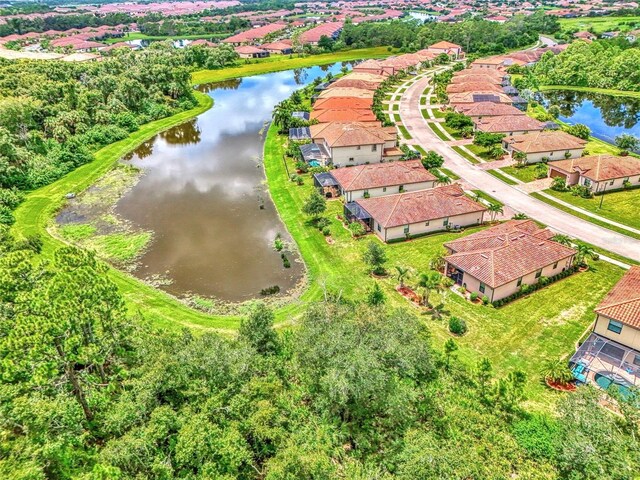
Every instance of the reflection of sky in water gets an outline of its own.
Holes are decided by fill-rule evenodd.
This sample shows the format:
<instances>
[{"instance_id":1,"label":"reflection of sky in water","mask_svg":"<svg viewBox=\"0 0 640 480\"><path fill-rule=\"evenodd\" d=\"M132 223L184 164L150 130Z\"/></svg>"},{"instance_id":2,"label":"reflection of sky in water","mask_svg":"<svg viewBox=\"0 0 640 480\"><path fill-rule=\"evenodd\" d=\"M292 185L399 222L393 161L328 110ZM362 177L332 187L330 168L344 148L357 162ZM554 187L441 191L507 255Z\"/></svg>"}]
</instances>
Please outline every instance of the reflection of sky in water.
<instances>
[{"instance_id":1,"label":"reflection of sky in water","mask_svg":"<svg viewBox=\"0 0 640 480\"><path fill-rule=\"evenodd\" d=\"M261 162L263 143L258 133L270 119L274 105L288 97L295 90L316 78L326 75L327 68L314 67L303 71L287 71L252 77L211 87L209 94L214 98L214 107L193 120L159 135L141 147L130 161L145 172L137 185L119 200L116 211L135 225L154 232L153 242L141 258L141 267L134 273L143 278L156 274L167 274L174 283L166 289L177 296L188 291L234 301L253 297L263 288L278 284L284 291L293 286L303 270L291 253L292 269L283 269L280 254L273 249L273 240L277 232L286 234L266 190ZM340 65L333 65L329 71L340 72Z\"/></svg>"},{"instance_id":2,"label":"reflection of sky in water","mask_svg":"<svg viewBox=\"0 0 640 480\"><path fill-rule=\"evenodd\" d=\"M592 130L593 135L606 141L613 142L616 136L626 133L640 137L640 124L636 123L633 127L629 128L622 126L613 126L607 125L601 113L600 109L593 105L590 100L583 100L581 105L577 107L574 114L569 117L560 116L559 118L567 123L576 124L578 123L586 125Z\"/></svg>"}]
</instances>

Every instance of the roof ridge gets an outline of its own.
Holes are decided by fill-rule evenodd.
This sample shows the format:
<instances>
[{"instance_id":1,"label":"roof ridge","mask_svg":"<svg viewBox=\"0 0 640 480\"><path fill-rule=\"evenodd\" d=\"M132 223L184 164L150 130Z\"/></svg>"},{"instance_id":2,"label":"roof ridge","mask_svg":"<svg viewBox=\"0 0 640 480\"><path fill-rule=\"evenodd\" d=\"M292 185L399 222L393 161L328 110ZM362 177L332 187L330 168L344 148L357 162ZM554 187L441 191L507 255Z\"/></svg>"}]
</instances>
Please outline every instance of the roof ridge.
<instances>
[{"instance_id":1,"label":"roof ridge","mask_svg":"<svg viewBox=\"0 0 640 480\"><path fill-rule=\"evenodd\" d=\"M390 212L390 213L385 222L385 227L386 227L389 221L393 216L393 215L397 208L401 198L403 194L398 194L397 197L396 201L393 207Z\"/></svg>"},{"instance_id":2,"label":"roof ridge","mask_svg":"<svg viewBox=\"0 0 640 480\"><path fill-rule=\"evenodd\" d=\"M636 302L640 301L640 296L637 297L628 299L613 303L602 305L597 306L594 310L596 311L604 309L618 306L634 302Z\"/></svg>"}]
</instances>

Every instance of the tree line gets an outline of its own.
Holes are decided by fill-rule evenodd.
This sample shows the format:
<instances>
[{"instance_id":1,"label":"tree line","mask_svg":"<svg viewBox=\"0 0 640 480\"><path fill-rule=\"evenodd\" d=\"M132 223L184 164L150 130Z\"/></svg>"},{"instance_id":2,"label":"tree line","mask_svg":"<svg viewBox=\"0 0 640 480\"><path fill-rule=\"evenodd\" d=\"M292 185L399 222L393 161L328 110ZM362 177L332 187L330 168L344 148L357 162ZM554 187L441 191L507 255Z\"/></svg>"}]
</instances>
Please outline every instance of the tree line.
<instances>
[{"instance_id":1,"label":"tree line","mask_svg":"<svg viewBox=\"0 0 640 480\"><path fill-rule=\"evenodd\" d=\"M352 301L327 288L324 301L309 306L294 330L275 331L273 311L257 302L242 321L236 338L213 333L171 332L151 328L141 312L130 314L106 267L93 254L69 246L58 250L49 264L35 256L38 245L15 241L0 225L0 428L2 436L0 476L16 480L152 478L175 479L307 479L528 478L624 479L638 473L638 411L630 400L621 401L621 415L612 415L598 405L599 394L587 386L559 400L556 414L528 412L524 407L526 378L518 370L499 374L486 358L469 365L458 359L456 341L448 340L443 351L433 346L426 322L406 311L386 309L384 303Z\"/></svg>"},{"instance_id":2,"label":"tree line","mask_svg":"<svg viewBox=\"0 0 640 480\"><path fill-rule=\"evenodd\" d=\"M11 210L20 202L20 191L30 190L49 184L75 168L92 160L94 152L102 147L124 138L144 124L194 107L196 102L190 82L190 69L195 68L221 68L235 61L238 55L229 46L213 48L198 46L178 50L167 44L155 44L141 52L132 52L124 49L100 62L81 63L50 61L0 61L0 223L12 224Z\"/></svg>"}]
</instances>

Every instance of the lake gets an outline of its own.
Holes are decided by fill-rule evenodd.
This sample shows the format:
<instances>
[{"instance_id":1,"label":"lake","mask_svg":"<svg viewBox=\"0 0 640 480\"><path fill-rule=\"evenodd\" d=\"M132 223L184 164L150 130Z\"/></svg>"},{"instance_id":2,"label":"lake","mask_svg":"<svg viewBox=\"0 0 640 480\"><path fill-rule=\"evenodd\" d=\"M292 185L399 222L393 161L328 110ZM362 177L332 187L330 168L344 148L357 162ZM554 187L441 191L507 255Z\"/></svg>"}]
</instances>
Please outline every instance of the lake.
<instances>
[{"instance_id":1,"label":"lake","mask_svg":"<svg viewBox=\"0 0 640 480\"><path fill-rule=\"evenodd\" d=\"M343 65L331 65L268 74L198 87L214 99L214 107L193 120L158 135L141 146L125 159L143 171L140 181L117 202L116 213L140 228L153 232L153 239L133 274L142 279L161 277L169 279L171 283L161 288L178 297L190 293L236 302L260 296L260 290L277 284L283 293L295 286L303 277L304 267L295 248L290 248L286 253L292 268L285 269L280 254L273 249L275 236L280 233L285 241L290 240L273 204L266 186L262 163L263 137L274 106L300 87L329 72L338 73Z\"/></svg>"},{"instance_id":2,"label":"lake","mask_svg":"<svg viewBox=\"0 0 640 480\"><path fill-rule=\"evenodd\" d=\"M615 137L625 133L640 137L640 99L585 92L566 90L545 91L541 95L542 103L547 107L551 105L557 105L560 109L561 114L559 119L570 124L584 124L590 128L593 136L610 143L614 143Z\"/></svg>"}]
</instances>

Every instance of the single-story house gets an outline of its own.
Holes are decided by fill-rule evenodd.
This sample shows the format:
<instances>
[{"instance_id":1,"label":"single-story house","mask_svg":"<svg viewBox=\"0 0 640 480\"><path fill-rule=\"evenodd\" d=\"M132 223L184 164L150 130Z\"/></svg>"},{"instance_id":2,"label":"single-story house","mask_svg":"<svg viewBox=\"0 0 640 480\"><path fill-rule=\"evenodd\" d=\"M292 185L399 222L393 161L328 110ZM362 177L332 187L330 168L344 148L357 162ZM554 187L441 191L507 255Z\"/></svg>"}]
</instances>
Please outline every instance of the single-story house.
<instances>
[{"instance_id":1,"label":"single-story house","mask_svg":"<svg viewBox=\"0 0 640 480\"><path fill-rule=\"evenodd\" d=\"M605 154L555 161L549 164L549 177L564 177L568 185L582 185L588 187L595 193L624 188L626 181L632 186L640 186L640 159L632 156L620 156Z\"/></svg>"},{"instance_id":2,"label":"single-story house","mask_svg":"<svg viewBox=\"0 0 640 480\"><path fill-rule=\"evenodd\" d=\"M475 92L453 93L448 95L449 103L457 105L462 104L469 104L481 102L486 102L501 103L511 105L513 102L512 98L502 92L494 91L477 91Z\"/></svg>"},{"instance_id":3,"label":"single-story house","mask_svg":"<svg viewBox=\"0 0 640 480\"><path fill-rule=\"evenodd\" d=\"M490 57L488 58L475 60L472 64L472 68L488 69L492 69L496 70L503 66L504 62L504 57Z\"/></svg>"},{"instance_id":4,"label":"single-story house","mask_svg":"<svg viewBox=\"0 0 640 480\"><path fill-rule=\"evenodd\" d=\"M314 110L310 115L311 120L316 120L320 123L343 122L378 122L377 118L371 109L332 109Z\"/></svg>"},{"instance_id":5,"label":"single-story house","mask_svg":"<svg viewBox=\"0 0 640 480\"><path fill-rule=\"evenodd\" d=\"M586 31L580 31L573 34L574 38L583 40L591 42L597 39L596 35L590 32Z\"/></svg>"},{"instance_id":6,"label":"single-story house","mask_svg":"<svg viewBox=\"0 0 640 480\"><path fill-rule=\"evenodd\" d=\"M580 157L587 143L587 141L574 136L562 131L552 131L544 130L542 131L508 137L502 140L503 148L513 157L514 153L519 152L526 154L526 163L535 163L540 162L546 159L549 161Z\"/></svg>"},{"instance_id":7,"label":"single-story house","mask_svg":"<svg viewBox=\"0 0 640 480\"><path fill-rule=\"evenodd\" d=\"M617 386L623 395L632 386L638 386L640 382L640 267L633 265L610 291L595 309L596 316L593 331L586 341L579 347L570 361L570 366L577 380L584 383L590 383L604 387Z\"/></svg>"},{"instance_id":8,"label":"single-story house","mask_svg":"<svg viewBox=\"0 0 640 480\"><path fill-rule=\"evenodd\" d=\"M355 88L367 90L371 90L375 91L380 85L382 81L375 80L371 80L360 78L356 78L349 75L341 78L330 84L329 88ZM381 76L368 74L374 77L385 78Z\"/></svg>"},{"instance_id":9,"label":"single-story house","mask_svg":"<svg viewBox=\"0 0 640 480\"><path fill-rule=\"evenodd\" d=\"M508 104L489 102L478 102L476 103L455 105L455 110L460 113L462 113L474 119L481 119L487 117L493 117L512 116L516 115L525 116L526 113Z\"/></svg>"},{"instance_id":10,"label":"single-story house","mask_svg":"<svg viewBox=\"0 0 640 480\"><path fill-rule=\"evenodd\" d=\"M335 88L328 88L324 90L319 94L318 99L338 97L358 98L365 99L373 99L375 91L358 88L346 87L337 87Z\"/></svg>"},{"instance_id":11,"label":"single-story house","mask_svg":"<svg viewBox=\"0 0 640 480\"><path fill-rule=\"evenodd\" d=\"M316 111L324 109L332 110L347 109L353 109L357 110L366 109L371 109L373 100L370 98L362 99L364 98L342 97L331 97L329 98L319 98L313 105L313 110Z\"/></svg>"},{"instance_id":12,"label":"single-story house","mask_svg":"<svg viewBox=\"0 0 640 480\"><path fill-rule=\"evenodd\" d=\"M475 82L454 83L450 84L446 87L446 94L459 93L474 92L483 91L500 92L505 93L502 86L498 84L484 81L479 81Z\"/></svg>"},{"instance_id":13,"label":"single-story house","mask_svg":"<svg viewBox=\"0 0 640 480\"><path fill-rule=\"evenodd\" d=\"M487 297L491 302L499 300L518 292L521 286L537 283L541 277L551 277L571 267L576 251L550 239L555 235L549 229L540 229L534 221L528 220L512 220L480 232L443 244L449 253L445 258L446 264L446 274L458 284L470 291Z\"/></svg>"},{"instance_id":14,"label":"single-story house","mask_svg":"<svg viewBox=\"0 0 640 480\"><path fill-rule=\"evenodd\" d=\"M464 55L462 47L456 44L450 42L444 41L440 41L428 47L427 51L434 53L436 55L442 54L442 53L446 54L452 58L457 59Z\"/></svg>"},{"instance_id":15,"label":"single-story house","mask_svg":"<svg viewBox=\"0 0 640 480\"><path fill-rule=\"evenodd\" d=\"M270 53L287 55L292 53L293 49L291 40L282 40L279 41L268 43L261 45L260 48Z\"/></svg>"},{"instance_id":16,"label":"single-story house","mask_svg":"<svg viewBox=\"0 0 640 480\"><path fill-rule=\"evenodd\" d=\"M335 169L329 172L336 181L341 195L349 202L363 198L375 197L434 188L437 180L435 176L425 169L420 160L408 160L341 168Z\"/></svg>"},{"instance_id":17,"label":"single-story house","mask_svg":"<svg viewBox=\"0 0 640 480\"><path fill-rule=\"evenodd\" d=\"M511 136L521 134L525 134L534 131L542 131L545 127L544 123L525 115L508 115L504 116L492 116L474 119L474 129L482 132L491 133L502 133Z\"/></svg>"},{"instance_id":18,"label":"single-story house","mask_svg":"<svg viewBox=\"0 0 640 480\"><path fill-rule=\"evenodd\" d=\"M270 56L270 53L267 51L257 47L249 45L239 46L234 48L235 52L239 55L240 58L264 58Z\"/></svg>"},{"instance_id":19,"label":"single-story house","mask_svg":"<svg viewBox=\"0 0 640 480\"><path fill-rule=\"evenodd\" d=\"M395 127L381 127L379 122L349 122L341 123L336 122L311 125L310 130L313 143L323 144L329 153L333 165L337 167L397 160L401 158L403 153L397 146L397 132Z\"/></svg>"},{"instance_id":20,"label":"single-story house","mask_svg":"<svg viewBox=\"0 0 640 480\"><path fill-rule=\"evenodd\" d=\"M345 218L352 220L357 219L362 222L381 239L385 242L449 229L482 224L484 211L488 210L483 204L472 200L466 196L460 185L454 184L425 190L356 200L345 204ZM357 211L357 217L352 213Z\"/></svg>"}]
</instances>

